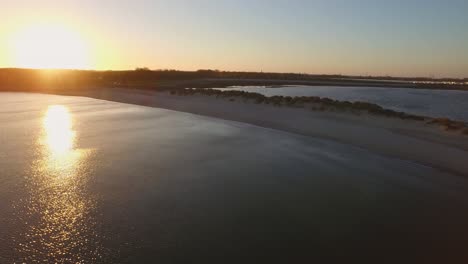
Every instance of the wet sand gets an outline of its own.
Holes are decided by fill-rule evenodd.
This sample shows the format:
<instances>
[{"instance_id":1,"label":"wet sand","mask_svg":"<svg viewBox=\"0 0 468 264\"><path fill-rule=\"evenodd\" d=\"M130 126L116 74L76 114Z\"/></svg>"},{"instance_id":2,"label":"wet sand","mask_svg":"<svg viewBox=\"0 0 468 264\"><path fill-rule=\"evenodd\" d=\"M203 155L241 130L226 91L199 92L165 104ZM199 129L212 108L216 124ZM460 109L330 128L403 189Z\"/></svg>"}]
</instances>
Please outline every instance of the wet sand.
<instances>
[{"instance_id":1,"label":"wet sand","mask_svg":"<svg viewBox=\"0 0 468 264\"><path fill-rule=\"evenodd\" d=\"M433 125L428 125L422 122L362 114L358 115L347 113L310 111L305 109L296 109L288 107L273 107L269 105L260 105L240 99L233 102L206 96L176 96L165 93L146 91L119 89L106 89L97 91L87 92L81 95L102 99L120 102L163 108L247 123L313 137L328 139L352 145L393 157L412 161L463 176L468 176L468 137L459 133L452 133L444 131Z\"/></svg>"}]
</instances>

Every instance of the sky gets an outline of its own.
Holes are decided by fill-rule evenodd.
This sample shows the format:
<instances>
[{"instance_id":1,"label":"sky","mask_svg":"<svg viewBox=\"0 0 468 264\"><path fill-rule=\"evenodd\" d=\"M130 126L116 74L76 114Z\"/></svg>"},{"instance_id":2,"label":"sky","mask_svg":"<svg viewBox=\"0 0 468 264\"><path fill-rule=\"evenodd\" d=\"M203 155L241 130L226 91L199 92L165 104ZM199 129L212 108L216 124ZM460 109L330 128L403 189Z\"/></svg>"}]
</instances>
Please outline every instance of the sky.
<instances>
[{"instance_id":1,"label":"sky","mask_svg":"<svg viewBox=\"0 0 468 264\"><path fill-rule=\"evenodd\" d=\"M58 67L65 66L103 70L133 69L137 67L147 67L153 69L177 69L181 70L214 69L236 71L257 71L332 74L449 77L468 77L468 0L391 0L199 0L99 0L67 0L17 1L1 0L0 15L0 67Z\"/></svg>"}]
</instances>

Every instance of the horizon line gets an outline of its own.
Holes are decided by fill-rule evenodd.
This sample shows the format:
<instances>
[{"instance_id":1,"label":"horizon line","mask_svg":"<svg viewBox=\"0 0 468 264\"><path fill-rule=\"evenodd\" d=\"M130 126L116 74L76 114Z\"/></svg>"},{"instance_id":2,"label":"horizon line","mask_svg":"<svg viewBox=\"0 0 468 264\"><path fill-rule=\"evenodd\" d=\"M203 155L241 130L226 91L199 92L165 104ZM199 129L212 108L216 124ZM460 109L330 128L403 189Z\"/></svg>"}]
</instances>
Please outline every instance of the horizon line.
<instances>
[{"instance_id":1,"label":"horizon line","mask_svg":"<svg viewBox=\"0 0 468 264\"><path fill-rule=\"evenodd\" d=\"M102 72L123 72L136 71L140 70L145 71L159 72L164 71L189 72L208 71L224 73L246 73L269 74L284 74L297 75L320 76L335 76L348 77L371 78L381 78L404 79L426 79L439 80L443 79L460 80L467 80L468 76L464 77L441 77L419 76L409 76L405 77L401 76L383 75L357 75L349 74L333 73L335 74L327 73L316 73L294 72L259 71L228 70L210 69L185 70L181 69L173 69L165 68L153 69L146 67L136 67L133 69L97 69L75 68L37 68L15 67L0 67L0 70L28 70L51 71L79 71Z\"/></svg>"}]
</instances>

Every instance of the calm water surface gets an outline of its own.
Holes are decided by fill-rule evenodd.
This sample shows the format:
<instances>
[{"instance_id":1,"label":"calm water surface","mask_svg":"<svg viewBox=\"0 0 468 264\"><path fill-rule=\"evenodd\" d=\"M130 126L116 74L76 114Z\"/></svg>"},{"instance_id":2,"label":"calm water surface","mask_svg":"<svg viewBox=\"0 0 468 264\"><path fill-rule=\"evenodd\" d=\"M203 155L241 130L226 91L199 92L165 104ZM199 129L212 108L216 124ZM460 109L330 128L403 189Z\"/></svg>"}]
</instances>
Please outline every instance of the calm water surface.
<instances>
[{"instance_id":1,"label":"calm water surface","mask_svg":"<svg viewBox=\"0 0 468 264\"><path fill-rule=\"evenodd\" d=\"M434 117L446 117L454 120L458 120L468 122L468 91L441 90L425 89L395 88L361 87L316 86L288 86L277 88L270 88L255 86L245 86L241 87L220 88L222 89L250 91L270 96L278 95L287 96L314 96L325 97L337 100L356 101L361 101L374 103L386 108L409 113Z\"/></svg>"},{"instance_id":2,"label":"calm water surface","mask_svg":"<svg viewBox=\"0 0 468 264\"><path fill-rule=\"evenodd\" d=\"M431 261L436 257L467 258L466 239L468 235L468 182L464 179L407 161L387 158L345 145L242 124L178 112L76 97L0 92L0 263L244 263L273 262L343 258L369 258L386 253L389 260L406 254Z\"/></svg>"}]
</instances>

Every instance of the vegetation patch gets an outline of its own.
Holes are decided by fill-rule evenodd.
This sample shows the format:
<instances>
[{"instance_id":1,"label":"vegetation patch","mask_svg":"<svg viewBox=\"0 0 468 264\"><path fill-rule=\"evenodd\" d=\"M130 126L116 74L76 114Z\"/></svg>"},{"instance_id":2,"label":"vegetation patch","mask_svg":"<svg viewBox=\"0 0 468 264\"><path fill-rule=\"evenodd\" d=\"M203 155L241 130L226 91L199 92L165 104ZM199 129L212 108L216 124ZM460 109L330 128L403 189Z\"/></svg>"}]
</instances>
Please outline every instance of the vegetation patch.
<instances>
[{"instance_id":1,"label":"vegetation patch","mask_svg":"<svg viewBox=\"0 0 468 264\"><path fill-rule=\"evenodd\" d=\"M285 96L274 96L268 97L258 93L248 92L244 91L207 89L193 88L186 89L177 89L170 91L171 94L183 96L200 94L201 95L214 96L218 98L231 98L229 101L233 101L231 99L237 97L250 100L258 104L270 104L274 106L279 106L302 107L311 106L310 109L320 111L331 110L356 112L356 110L361 111L365 111L372 114L381 115L389 117L397 117L403 119L409 119L422 121L426 119L424 117L382 108L380 105L364 102L355 102L332 100L334 99L311 96L301 96L297 97Z\"/></svg>"}]
</instances>

